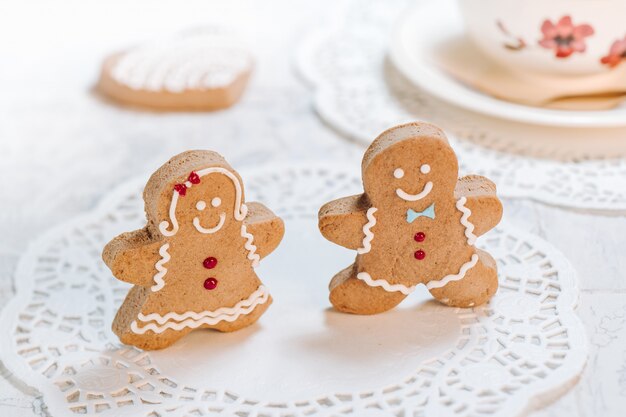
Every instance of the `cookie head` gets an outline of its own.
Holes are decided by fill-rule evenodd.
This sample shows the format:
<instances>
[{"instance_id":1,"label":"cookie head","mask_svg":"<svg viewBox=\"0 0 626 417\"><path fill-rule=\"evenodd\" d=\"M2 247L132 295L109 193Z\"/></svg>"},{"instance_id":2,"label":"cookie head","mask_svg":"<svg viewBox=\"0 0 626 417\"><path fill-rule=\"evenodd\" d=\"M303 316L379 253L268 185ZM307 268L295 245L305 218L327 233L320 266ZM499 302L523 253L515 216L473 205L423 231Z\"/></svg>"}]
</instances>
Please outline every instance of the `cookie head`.
<instances>
[{"instance_id":1,"label":"cookie head","mask_svg":"<svg viewBox=\"0 0 626 417\"><path fill-rule=\"evenodd\" d=\"M430 204L440 198L452 197L458 176L458 162L442 131L426 124L410 124L397 127L384 133L375 140L366 153L363 163L363 178L365 190L374 205L412 206L423 203Z\"/></svg>"},{"instance_id":2,"label":"cookie head","mask_svg":"<svg viewBox=\"0 0 626 417\"><path fill-rule=\"evenodd\" d=\"M229 169L218 166L214 166L190 172L185 181L178 182L170 185L171 189L169 207L165 220L160 222L159 229L164 236L172 236L182 230L200 233L206 235L212 235L226 228L233 222L242 221L246 214L246 207L243 203L243 190L241 181L238 175Z\"/></svg>"}]
</instances>

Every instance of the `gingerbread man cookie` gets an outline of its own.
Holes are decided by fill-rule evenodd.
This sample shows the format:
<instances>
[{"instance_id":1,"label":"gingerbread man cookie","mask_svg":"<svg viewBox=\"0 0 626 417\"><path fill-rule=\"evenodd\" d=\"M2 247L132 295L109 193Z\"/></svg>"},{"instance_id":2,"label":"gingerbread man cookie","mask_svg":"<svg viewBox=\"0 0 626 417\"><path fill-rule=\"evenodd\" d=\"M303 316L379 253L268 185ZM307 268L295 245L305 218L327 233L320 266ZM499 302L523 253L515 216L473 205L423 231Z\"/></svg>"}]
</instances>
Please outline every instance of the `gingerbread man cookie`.
<instances>
[{"instance_id":1,"label":"gingerbread man cookie","mask_svg":"<svg viewBox=\"0 0 626 417\"><path fill-rule=\"evenodd\" d=\"M146 350L166 348L194 329L207 328L228 332L240 329L255 322L271 304L272 298L255 273L254 267L278 246L284 234L283 221L260 203L244 203L244 192L241 178L219 154L209 151L189 151L174 157L153 174L145 187L144 196L147 224L143 229L121 234L106 245L103 252L103 259L116 278L134 284L114 319L113 330L123 342Z\"/></svg>"},{"instance_id":2,"label":"gingerbread man cookie","mask_svg":"<svg viewBox=\"0 0 626 417\"><path fill-rule=\"evenodd\" d=\"M328 203L321 208L319 214L319 227L322 234L330 241L357 251L356 262L334 276L330 284L330 299L335 308L344 312L360 314L375 314L391 309L399 303L420 284L424 284L436 299L449 306L469 307L485 303L494 295L498 286L496 262L490 255L474 246L476 238L496 226L502 217L502 205L496 195L495 185L487 178L471 175L458 179L458 164L456 156L442 131L435 126L423 123L412 123L392 128L382 133L367 150L362 162L363 194L339 199Z\"/></svg>"},{"instance_id":3,"label":"gingerbread man cookie","mask_svg":"<svg viewBox=\"0 0 626 417\"><path fill-rule=\"evenodd\" d=\"M216 110L226 108L234 104L240 97L245 89L253 67L252 56L242 42L234 35L223 29L212 27L184 32L172 37L137 46L126 51L111 55L103 62L98 88L104 95L121 103L161 110Z\"/></svg>"}]
</instances>

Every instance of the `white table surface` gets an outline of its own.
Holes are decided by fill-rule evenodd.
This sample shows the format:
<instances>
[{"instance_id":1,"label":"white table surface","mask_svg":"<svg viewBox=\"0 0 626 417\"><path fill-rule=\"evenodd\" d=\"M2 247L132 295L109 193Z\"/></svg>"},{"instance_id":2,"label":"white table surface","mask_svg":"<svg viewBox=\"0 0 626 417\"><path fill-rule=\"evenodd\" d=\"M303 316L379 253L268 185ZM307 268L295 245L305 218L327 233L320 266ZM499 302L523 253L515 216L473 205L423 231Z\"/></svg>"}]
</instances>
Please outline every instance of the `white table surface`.
<instances>
[{"instance_id":1,"label":"white table surface","mask_svg":"<svg viewBox=\"0 0 626 417\"><path fill-rule=\"evenodd\" d=\"M74 0L62 2L5 1L0 4L0 235L0 307L14 294L12 277L21 252L45 229L93 208L103 195L126 178L149 174L169 157L185 149L208 148L222 152L236 168L278 161L301 161L315 159L341 159L358 170L362 147L346 140L322 123L313 110L311 92L293 71L293 51L304 36L319 25L328 25L343 1L204 1L117 1ZM622 215L599 215L570 211L529 201L505 201L506 216L518 225L543 237L562 251L578 270L581 290L579 313L588 331L591 348L588 364L579 384L562 397L533 416L624 416L626 405L626 218ZM234 26L248 39L257 58L256 73L242 101L232 110L210 114L157 114L118 108L100 100L90 92L103 57L108 53L152 37L203 24L216 22ZM37 392L18 382L0 365L0 415L16 417L48 414Z\"/></svg>"}]
</instances>

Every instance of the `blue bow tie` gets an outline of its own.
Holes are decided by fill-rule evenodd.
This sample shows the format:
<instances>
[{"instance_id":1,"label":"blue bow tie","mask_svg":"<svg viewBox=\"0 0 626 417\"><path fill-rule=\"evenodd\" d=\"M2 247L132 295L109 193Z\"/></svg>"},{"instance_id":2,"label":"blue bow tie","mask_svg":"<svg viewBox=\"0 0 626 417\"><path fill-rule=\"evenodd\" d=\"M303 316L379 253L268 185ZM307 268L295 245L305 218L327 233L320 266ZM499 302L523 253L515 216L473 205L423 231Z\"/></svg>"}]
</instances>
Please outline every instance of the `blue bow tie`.
<instances>
[{"instance_id":1,"label":"blue bow tie","mask_svg":"<svg viewBox=\"0 0 626 417\"><path fill-rule=\"evenodd\" d=\"M407 223L411 223L416 219L422 216L427 217L431 219L435 219L435 203L434 203L424 210L420 212L417 212L411 209L408 209L407 214Z\"/></svg>"}]
</instances>

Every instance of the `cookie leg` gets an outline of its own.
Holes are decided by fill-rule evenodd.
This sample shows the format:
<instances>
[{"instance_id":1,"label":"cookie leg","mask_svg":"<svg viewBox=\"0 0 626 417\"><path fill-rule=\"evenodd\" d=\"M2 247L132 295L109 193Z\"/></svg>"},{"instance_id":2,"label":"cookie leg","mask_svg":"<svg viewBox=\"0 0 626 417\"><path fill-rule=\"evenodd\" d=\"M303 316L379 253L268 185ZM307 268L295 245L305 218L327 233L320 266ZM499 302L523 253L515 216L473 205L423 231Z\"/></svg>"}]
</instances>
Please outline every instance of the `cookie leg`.
<instances>
[{"instance_id":1,"label":"cookie leg","mask_svg":"<svg viewBox=\"0 0 626 417\"><path fill-rule=\"evenodd\" d=\"M122 306L118 311L113 322L112 328L113 332L117 335L122 343L133 346L145 350L156 350L165 348L173 344L185 335L192 330L187 328L179 331L168 329L161 333L156 333L152 331L148 331L142 334L133 332L131 326L137 317L145 301L150 294L150 290L140 286L136 286L131 289Z\"/></svg>"},{"instance_id":2,"label":"cookie leg","mask_svg":"<svg viewBox=\"0 0 626 417\"><path fill-rule=\"evenodd\" d=\"M471 268L461 280L450 282L443 287L430 289L431 294L439 301L449 306L460 307L464 308L477 306L485 303L494 295L498 287L497 267L494 259L486 252L476 249L476 253L479 257L478 261L475 266Z\"/></svg>"},{"instance_id":3,"label":"cookie leg","mask_svg":"<svg viewBox=\"0 0 626 417\"><path fill-rule=\"evenodd\" d=\"M236 320L232 322L222 321L212 326L206 326L209 328L217 330L223 332L231 332L239 330L248 326L256 322L263 314L268 308L271 304L273 300L271 296L269 296L268 300L264 303L257 306L255 308L251 313L241 316Z\"/></svg>"},{"instance_id":4,"label":"cookie leg","mask_svg":"<svg viewBox=\"0 0 626 417\"><path fill-rule=\"evenodd\" d=\"M117 335L122 343L129 345L132 345L143 350L157 350L166 348L172 345L191 331L191 329L187 328L180 330L174 330L168 329L161 333L157 333L150 331L140 334L133 332L128 322L128 324L120 322L117 317L113 324L113 330Z\"/></svg>"},{"instance_id":5,"label":"cookie leg","mask_svg":"<svg viewBox=\"0 0 626 417\"><path fill-rule=\"evenodd\" d=\"M355 314L359 314L368 315L380 313L391 309L400 303L407 296L399 292L389 292L379 287L372 287L356 277L356 269L354 264L337 273L331 281L329 286L330 290L330 301L338 311Z\"/></svg>"}]
</instances>

